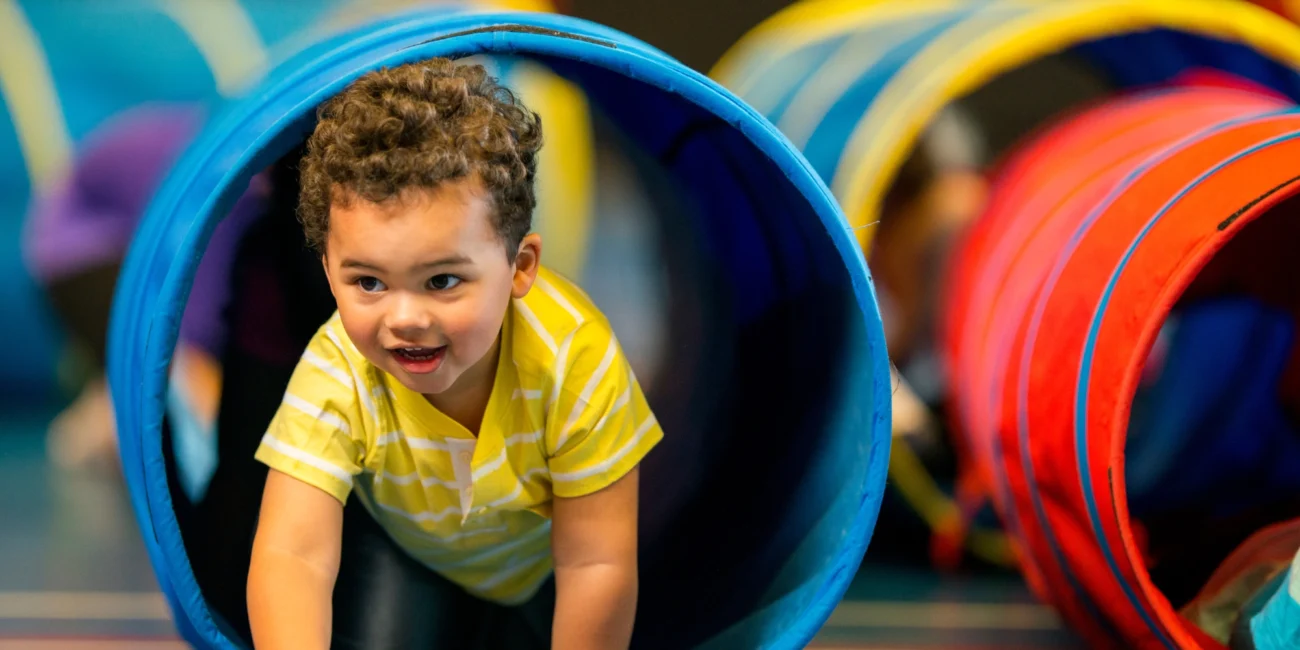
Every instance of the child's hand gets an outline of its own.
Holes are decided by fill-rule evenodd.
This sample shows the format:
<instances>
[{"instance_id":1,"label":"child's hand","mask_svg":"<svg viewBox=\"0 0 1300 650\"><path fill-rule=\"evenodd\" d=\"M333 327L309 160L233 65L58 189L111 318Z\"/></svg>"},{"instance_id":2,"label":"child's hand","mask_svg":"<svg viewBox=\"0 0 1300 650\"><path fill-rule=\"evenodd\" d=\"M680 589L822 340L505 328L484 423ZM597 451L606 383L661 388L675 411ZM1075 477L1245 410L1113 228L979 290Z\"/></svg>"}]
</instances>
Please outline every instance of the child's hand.
<instances>
[{"instance_id":1,"label":"child's hand","mask_svg":"<svg viewBox=\"0 0 1300 650\"><path fill-rule=\"evenodd\" d=\"M552 538L557 594L552 647L568 650L620 650L628 647L634 622L638 587L637 559L638 469L634 468L620 480L598 492L578 498L554 498Z\"/></svg>"},{"instance_id":2,"label":"child's hand","mask_svg":"<svg viewBox=\"0 0 1300 650\"><path fill-rule=\"evenodd\" d=\"M248 608L255 646L260 649L291 648L329 648L332 623L332 593L340 562L343 510L342 504L332 495L273 469L268 474L253 550L247 589Z\"/></svg>"}]
</instances>

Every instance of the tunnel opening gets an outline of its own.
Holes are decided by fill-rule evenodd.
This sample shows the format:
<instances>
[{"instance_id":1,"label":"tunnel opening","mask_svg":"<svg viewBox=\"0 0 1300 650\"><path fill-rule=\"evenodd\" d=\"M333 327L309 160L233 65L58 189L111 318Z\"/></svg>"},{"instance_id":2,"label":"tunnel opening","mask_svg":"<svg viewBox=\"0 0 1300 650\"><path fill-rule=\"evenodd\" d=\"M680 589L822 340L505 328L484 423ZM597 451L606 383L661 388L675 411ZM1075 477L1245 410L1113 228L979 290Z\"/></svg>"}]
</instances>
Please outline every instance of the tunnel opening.
<instances>
[{"instance_id":1,"label":"tunnel opening","mask_svg":"<svg viewBox=\"0 0 1300 650\"><path fill-rule=\"evenodd\" d=\"M1241 603L1264 575L1250 575L1247 568L1269 559L1263 556L1243 557L1241 566L1225 567L1225 559L1270 526L1300 518L1300 389L1300 349L1296 345L1296 317L1300 312L1300 282L1296 278L1292 248L1300 233L1300 199L1292 195L1244 226L1200 269L1169 312L1142 370L1139 387L1132 403L1125 447L1125 475L1130 513L1152 581L1174 606L1205 626L1223 625L1222 613L1209 612L1210 600ZM1217 579L1211 593L1202 591L1222 567L1234 573L1227 583Z\"/></svg>"},{"instance_id":2,"label":"tunnel opening","mask_svg":"<svg viewBox=\"0 0 1300 650\"><path fill-rule=\"evenodd\" d=\"M634 647L724 647L803 643L821 625L859 562L879 501L888 441L884 349L865 271L825 191L795 156L775 155L761 124L725 96L703 99L694 79L670 91L645 45L622 46L643 61L623 66L502 46L499 33L493 45L456 48L425 38L396 52L403 61L433 55L522 54L582 87L594 115L597 198L583 281L629 348L629 354L667 435L642 466L641 588ZM174 172L132 253L138 258L117 322L119 334L134 325L162 338L117 354L118 384L141 384L142 394L123 396L124 456L140 455L145 518L158 542L156 566L196 639L247 642L244 594L248 550L265 470L251 456L307 338L334 309L316 258L305 248L293 211L296 199L294 167L320 95L305 87L291 110L266 105L251 121L262 125L261 150L239 157L251 134L217 123L195 153ZM200 491L186 485L175 411L166 412L165 371L194 270L218 218L258 173L273 186L261 217L240 238L224 317L230 341L222 357L214 468ZM546 36L524 29L519 39Z\"/></svg>"}]
</instances>

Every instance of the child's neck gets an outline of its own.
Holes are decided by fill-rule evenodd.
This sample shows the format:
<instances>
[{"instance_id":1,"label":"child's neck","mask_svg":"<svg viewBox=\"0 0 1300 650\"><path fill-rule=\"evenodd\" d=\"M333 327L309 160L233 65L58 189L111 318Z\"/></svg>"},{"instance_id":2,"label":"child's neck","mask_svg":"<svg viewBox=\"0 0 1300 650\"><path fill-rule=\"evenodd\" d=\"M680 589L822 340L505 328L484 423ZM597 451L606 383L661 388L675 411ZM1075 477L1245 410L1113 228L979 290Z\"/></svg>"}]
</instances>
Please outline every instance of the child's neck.
<instances>
[{"instance_id":1,"label":"child's neck","mask_svg":"<svg viewBox=\"0 0 1300 650\"><path fill-rule=\"evenodd\" d=\"M464 373L452 387L440 394L424 394L425 399L437 409L464 427L473 435L477 437L495 384L500 348L500 338L482 359Z\"/></svg>"}]
</instances>

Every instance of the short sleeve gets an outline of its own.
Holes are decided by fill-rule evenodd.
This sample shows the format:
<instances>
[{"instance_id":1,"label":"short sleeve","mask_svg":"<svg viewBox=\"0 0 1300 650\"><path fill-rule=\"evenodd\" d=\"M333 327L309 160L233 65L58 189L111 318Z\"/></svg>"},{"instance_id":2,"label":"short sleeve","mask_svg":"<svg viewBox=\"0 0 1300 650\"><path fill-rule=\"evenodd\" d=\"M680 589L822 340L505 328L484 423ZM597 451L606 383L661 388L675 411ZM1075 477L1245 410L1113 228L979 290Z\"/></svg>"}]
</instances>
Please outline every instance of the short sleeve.
<instances>
[{"instance_id":1,"label":"short sleeve","mask_svg":"<svg viewBox=\"0 0 1300 650\"><path fill-rule=\"evenodd\" d=\"M546 435L553 492L558 497L579 497L596 492L614 483L635 468L663 437L662 431L613 333L604 322L578 331L572 349L572 361L565 369L555 406L548 415Z\"/></svg>"},{"instance_id":2,"label":"short sleeve","mask_svg":"<svg viewBox=\"0 0 1300 650\"><path fill-rule=\"evenodd\" d=\"M363 414L355 381L346 357L327 323L309 344L292 375L280 406L273 418L255 454L256 459L270 467L320 489L345 502L353 486L353 477L361 472L366 447Z\"/></svg>"}]
</instances>

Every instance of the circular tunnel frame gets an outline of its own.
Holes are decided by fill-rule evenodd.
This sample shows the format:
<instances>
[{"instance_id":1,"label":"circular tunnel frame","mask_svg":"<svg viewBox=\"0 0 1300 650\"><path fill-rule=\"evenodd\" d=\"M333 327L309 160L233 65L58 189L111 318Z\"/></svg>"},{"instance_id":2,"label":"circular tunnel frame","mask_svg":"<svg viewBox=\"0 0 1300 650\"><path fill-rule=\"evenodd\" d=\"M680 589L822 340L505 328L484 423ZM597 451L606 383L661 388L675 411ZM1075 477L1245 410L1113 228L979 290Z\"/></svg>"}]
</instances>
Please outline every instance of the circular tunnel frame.
<instances>
[{"instance_id":1,"label":"circular tunnel frame","mask_svg":"<svg viewBox=\"0 0 1300 650\"><path fill-rule=\"evenodd\" d=\"M241 100L215 116L173 169L156 196L132 244L121 276L110 328L109 378L114 391L123 468L149 557L184 638L214 647L236 647L208 610L189 564L169 491L161 434L171 354L177 341L180 319L200 255L219 218L238 196L254 170L265 168L305 138L314 121L314 107L367 70L438 56L461 57L476 54L511 54L567 59L610 70L700 106L731 125L776 164L817 215L846 267L856 307L864 320L871 374L871 430L862 432L871 449L867 478L881 485L863 494L838 555L822 572L824 579L793 625L784 628L770 647L797 648L809 641L839 602L864 553L880 507L889 443L889 376L881 323L868 270L833 197L803 157L761 115L719 85L647 45L608 28L577 19L555 15L439 9L414 12L353 30L311 47L279 67Z\"/></svg>"},{"instance_id":2,"label":"circular tunnel frame","mask_svg":"<svg viewBox=\"0 0 1300 650\"><path fill-rule=\"evenodd\" d=\"M1056 126L1017 152L1003 173L1003 191L995 195L988 217L972 229L950 271L954 289L947 305L946 353L960 368L954 389L963 434L1009 530L1022 544L1025 574L1037 593L1056 605L1076 628L1101 647L1200 648L1206 636L1182 619L1152 579L1138 545L1129 512L1124 471L1128 415L1148 353L1169 310L1215 253L1253 220L1296 192L1294 171L1275 164L1282 152L1293 156L1300 143L1300 114L1283 102L1256 97L1227 112L1211 103L1176 105L1179 95L1199 99L1187 90L1118 99ZM1073 162L1101 133L1126 143L1108 154L1120 162L1101 160L1053 175L1054 160ZM1052 208L1045 219L1032 207L1037 199Z\"/></svg>"},{"instance_id":3,"label":"circular tunnel frame","mask_svg":"<svg viewBox=\"0 0 1300 650\"><path fill-rule=\"evenodd\" d=\"M1300 42L1295 25L1268 10L1247 3L1216 0L1112 0L1083 3L1033 3L926 0L897 5L876 0L805 0L776 13L744 36L722 56L709 74L748 100L762 83L774 83L768 74L773 64L802 46L834 36L868 33L877 20L928 14L950 23L930 38L902 44L889 52L895 67L863 106L859 118L836 134L837 158L825 179L839 199L864 251L869 251L873 229L861 227L878 219L883 196L923 131L945 105L1007 71L1047 54L1106 37L1162 28L1249 46L1271 60L1300 70Z\"/></svg>"}]
</instances>

